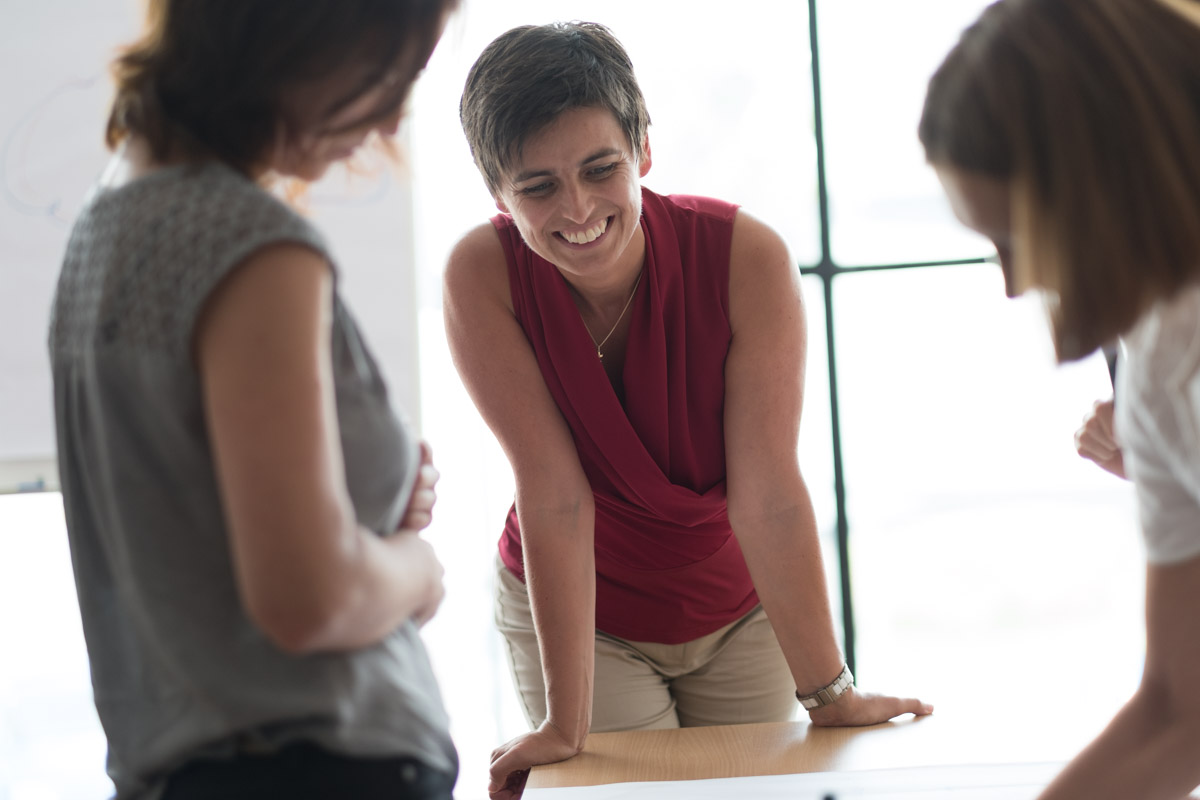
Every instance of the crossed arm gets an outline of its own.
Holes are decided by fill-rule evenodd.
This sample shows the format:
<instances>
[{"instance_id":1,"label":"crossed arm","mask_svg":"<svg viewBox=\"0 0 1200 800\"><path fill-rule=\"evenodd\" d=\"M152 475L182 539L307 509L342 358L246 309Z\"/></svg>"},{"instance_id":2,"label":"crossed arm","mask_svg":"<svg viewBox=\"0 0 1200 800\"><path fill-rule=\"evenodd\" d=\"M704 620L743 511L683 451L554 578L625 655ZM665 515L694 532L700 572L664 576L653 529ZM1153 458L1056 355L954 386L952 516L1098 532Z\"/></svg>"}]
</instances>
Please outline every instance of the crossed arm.
<instances>
[{"instance_id":1,"label":"crossed arm","mask_svg":"<svg viewBox=\"0 0 1200 800\"><path fill-rule=\"evenodd\" d=\"M414 492L398 533L384 540L357 524L346 486L334 396L330 350L332 279L329 265L313 251L297 245L275 245L258 252L232 272L212 294L197 325L194 346L219 489L230 534L235 574L240 597L250 619L281 649L294 653L354 649L375 643L409 619L422 623L434 614L442 598L442 569L431 547L415 533L429 524L437 476L426 448Z\"/></svg>"}]
</instances>

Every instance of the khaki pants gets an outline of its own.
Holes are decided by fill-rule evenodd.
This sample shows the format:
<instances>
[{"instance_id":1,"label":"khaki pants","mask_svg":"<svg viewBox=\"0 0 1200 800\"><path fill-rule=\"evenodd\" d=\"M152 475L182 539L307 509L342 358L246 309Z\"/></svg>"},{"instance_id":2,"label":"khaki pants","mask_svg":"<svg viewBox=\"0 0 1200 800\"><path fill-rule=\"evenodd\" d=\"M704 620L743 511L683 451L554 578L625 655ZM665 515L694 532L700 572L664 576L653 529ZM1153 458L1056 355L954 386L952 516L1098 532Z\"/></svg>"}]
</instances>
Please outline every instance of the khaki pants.
<instances>
[{"instance_id":1,"label":"khaki pants","mask_svg":"<svg viewBox=\"0 0 1200 800\"><path fill-rule=\"evenodd\" d=\"M594 690L591 732L639 730L791 720L798 709L794 683L767 616L760 604L739 620L696 640L676 645L630 641L596 631ZM537 727L546 717L545 687L531 609L525 585L497 559L496 623L504 638L516 687L530 726Z\"/></svg>"}]
</instances>

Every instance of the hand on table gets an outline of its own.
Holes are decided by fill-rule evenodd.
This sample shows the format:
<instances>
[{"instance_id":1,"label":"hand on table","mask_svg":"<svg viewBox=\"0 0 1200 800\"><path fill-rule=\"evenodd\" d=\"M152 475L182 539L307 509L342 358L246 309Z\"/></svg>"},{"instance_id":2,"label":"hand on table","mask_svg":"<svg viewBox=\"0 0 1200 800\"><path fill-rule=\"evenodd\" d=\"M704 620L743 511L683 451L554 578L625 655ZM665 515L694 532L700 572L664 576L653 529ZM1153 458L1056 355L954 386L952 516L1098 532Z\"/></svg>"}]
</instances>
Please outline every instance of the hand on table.
<instances>
[{"instance_id":1,"label":"hand on table","mask_svg":"<svg viewBox=\"0 0 1200 800\"><path fill-rule=\"evenodd\" d=\"M904 713L911 713L921 716L932 713L933 706L912 698L899 698L871 693L860 692L856 687L851 687L835 703L808 711L813 725L830 727L839 726L865 726L885 722Z\"/></svg>"},{"instance_id":2,"label":"hand on table","mask_svg":"<svg viewBox=\"0 0 1200 800\"><path fill-rule=\"evenodd\" d=\"M491 758L490 777L488 790L490 800L515 800L522 795L529 772L533 766L561 761L576 755L580 749L571 744L550 722L544 722L538 729L517 737L493 751Z\"/></svg>"},{"instance_id":3,"label":"hand on table","mask_svg":"<svg viewBox=\"0 0 1200 800\"><path fill-rule=\"evenodd\" d=\"M1121 478L1126 478L1122 453L1115 439L1113 424L1113 399L1105 401L1097 401L1090 412L1084 418L1083 424L1073 436L1078 455L1093 461L1107 471Z\"/></svg>"}]
</instances>

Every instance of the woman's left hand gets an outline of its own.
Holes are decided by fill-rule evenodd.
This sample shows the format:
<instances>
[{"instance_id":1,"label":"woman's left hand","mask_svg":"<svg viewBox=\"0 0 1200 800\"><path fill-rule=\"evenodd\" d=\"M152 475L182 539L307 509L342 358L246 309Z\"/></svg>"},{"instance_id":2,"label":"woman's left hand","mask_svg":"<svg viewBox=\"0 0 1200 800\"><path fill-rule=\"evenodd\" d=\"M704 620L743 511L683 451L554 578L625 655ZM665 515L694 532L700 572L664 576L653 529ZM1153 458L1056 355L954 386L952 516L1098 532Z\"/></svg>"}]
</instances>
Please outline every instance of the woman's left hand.
<instances>
[{"instance_id":1,"label":"woman's left hand","mask_svg":"<svg viewBox=\"0 0 1200 800\"><path fill-rule=\"evenodd\" d=\"M866 726L888 721L902 714L911 713L920 716L931 714L934 706L914 698L898 698L879 694L860 692L857 688L852 686L834 703L809 711L810 719L813 725L824 727L845 726Z\"/></svg>"},{"instance_id":2,"label":"woman's left hand","mask_svg":"<svg viewBox=\"0 0 1200 800\"><path fill-rule=\"evenodd\" d=\"M436 502L436 491L435 487L440 475L433 463L431 449L427 442L420 441L420 462L417 476L407 508L398 526L398 530L416 533L431 525L433 508Z\"/></svg>"},{"instance_id":3,"label":"woman's left hand","mask_svg":"<svg viewBox=\"0 0 1200 800\"><path fill-rule=\"evenodd\" d=\"M1123 460L1123 455L1114 433L1114 401L1110 399L1105 401L1096 401L1092 409L1084 418L1083 423L1074 436L1076 450L1080 456L1093 461L1105 470L1123 479L1127 478Z\"/></svg>"}]
</instances>

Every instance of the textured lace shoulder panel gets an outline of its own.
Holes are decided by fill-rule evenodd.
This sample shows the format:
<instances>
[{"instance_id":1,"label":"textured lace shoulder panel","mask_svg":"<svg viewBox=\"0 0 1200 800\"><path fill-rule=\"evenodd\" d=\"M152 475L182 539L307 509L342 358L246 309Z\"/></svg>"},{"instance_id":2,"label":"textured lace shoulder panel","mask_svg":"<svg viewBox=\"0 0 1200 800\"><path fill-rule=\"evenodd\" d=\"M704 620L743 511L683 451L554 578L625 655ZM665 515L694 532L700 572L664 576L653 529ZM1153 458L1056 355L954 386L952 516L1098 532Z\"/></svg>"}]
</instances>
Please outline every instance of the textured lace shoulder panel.
<instances>
[{"instance_id":1,"label":"textured lace shoulder panel","mask_svg":"<svg viewBox=\"0 0 1200 800\"><path fill-rule=\"evenodd\" d=\"M324 240L309 222L250 180L221 164L170 167L120 188L98 192L83 209L71 233L58 285L50 332L51 350L60 357L97 348L119 347L186 358L197 314L217 283L256 250L273 243L289 241L307 245L329 258Z\"/></svg>"}]
</instances>

